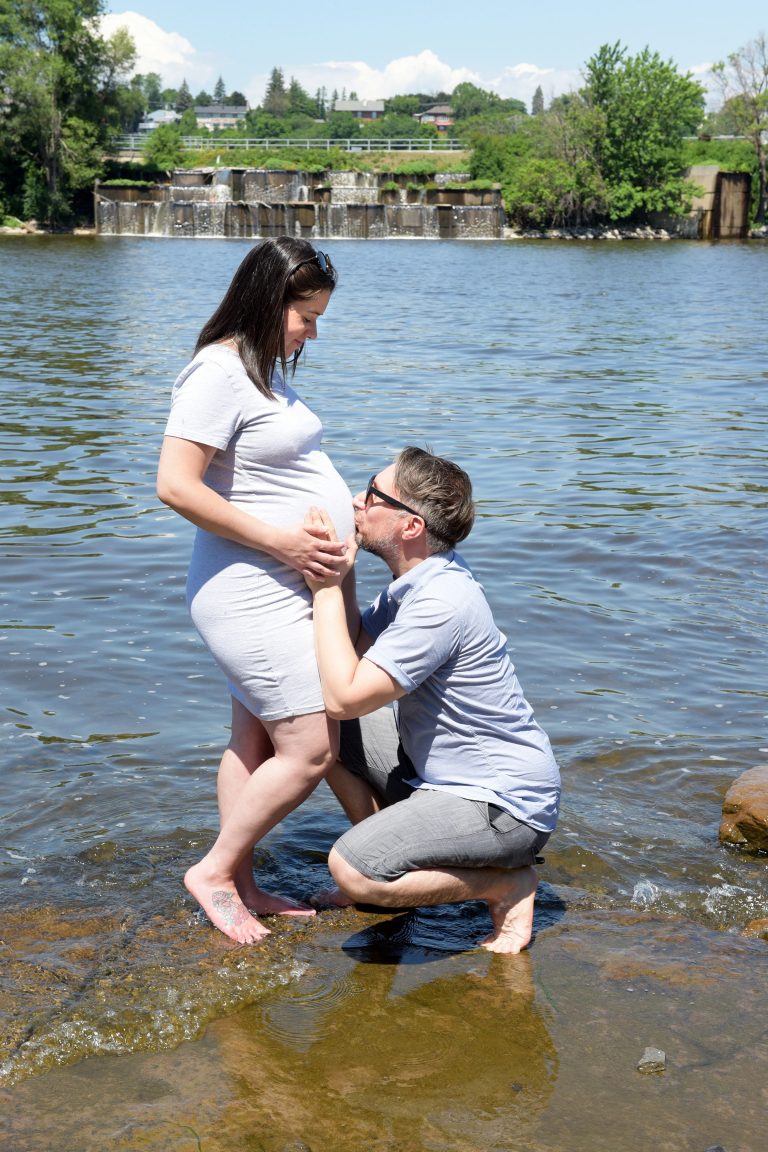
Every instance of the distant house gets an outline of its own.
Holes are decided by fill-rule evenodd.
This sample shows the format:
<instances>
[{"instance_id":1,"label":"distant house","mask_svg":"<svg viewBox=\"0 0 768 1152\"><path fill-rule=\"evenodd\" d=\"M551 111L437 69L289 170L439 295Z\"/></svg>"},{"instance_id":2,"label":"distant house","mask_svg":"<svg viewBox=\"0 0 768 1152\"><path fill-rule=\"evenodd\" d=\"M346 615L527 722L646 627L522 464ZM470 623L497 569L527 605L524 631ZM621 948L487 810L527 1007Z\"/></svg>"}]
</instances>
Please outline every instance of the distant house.
<instances>
[{"instance_id":1,"label":"distant house","mask_svg":"<svg viewBox=\"0 0 768 1152\"><path fill-rule=\"evenodd\" d=\"M434 124L438 131L443 132L454 125L453 110L449 104L437 104L413 116L422 124Z\"/></svg>"},{"instance_id":2,"label":"distant house","mask_svg":"<svg viewBox=\"0 0 768 1152\"><path fill-rule=\"evenodd\" d=\"M160 125L176 123L181 119L180 115L173 109L168 108L164 109L158 109L147 114L138 126L138 132L145 133L151 132Z\"/></svg>"},{"instance_id":3,"label":"distant house","mask_svg":"<svg viewBox=\"0 0 768 1152\"><path fill-rule=\"evenodd\" d=\"M333 108L334 112L343 112L351 114L361 121L370 122L384 116L386 103L382 100L359 101L355 100L338 100L334 102Z\"/></svg>"},{"instance_id":4,"label":"distant house","mask_svg":"<svg viewBox=\"0 0 768 1152\"><path fill-rule=\"evenodd\" d=\"M199 127L213 131L234 128L244 119L248 111L248 106L222 105L214 105L210 106L198 106L193 109Z\"/></svg>"}]
</instances>

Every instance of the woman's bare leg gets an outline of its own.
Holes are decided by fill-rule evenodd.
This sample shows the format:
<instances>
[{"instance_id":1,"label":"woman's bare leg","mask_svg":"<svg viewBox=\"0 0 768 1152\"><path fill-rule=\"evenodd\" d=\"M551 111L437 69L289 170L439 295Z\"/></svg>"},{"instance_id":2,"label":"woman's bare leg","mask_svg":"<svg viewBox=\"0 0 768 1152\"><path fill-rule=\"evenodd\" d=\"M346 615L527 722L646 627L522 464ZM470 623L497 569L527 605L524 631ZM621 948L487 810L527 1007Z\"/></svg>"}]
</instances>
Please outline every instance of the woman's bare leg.
<instances>
[{"instance_id":1,"label":"woman's bare leg","mask_svg":"<svg viewBox=\"0 0 768 1152\"><path fill-rule=\"evenodd\" d=\"M218 797L221 828L238 802L241 793L254 771L275 752L264 724L233 697L232 702L232 735L221 761L218 778ZM249 851L243 858L235 874L235 885L241 901L249 911L257 915L281 914L310 916L316 914L312 907L263 890L257 884L253 874L252 855Z\"/></svg>"},{"instance_id":2,"label":"woman's bare leg","mask_svg":"<svg viewBox=\"0 0 768 1152\"><path fill-rule=\"evenodd\" d=\"M220 828L224 826L228 816L235 806L242 791L259 765L271 757L275 752L266 730L260 720L249 711L236 699L232 698L232 721L230 742L223 755L218 772L217 789L220 823ZM236 888L243 904L253 911L265 911L257 907L258 891L253 875L251 852L247 853L238 867L235 877Z\"/></svg>"},{"instance_id":3,"label":"woman's bare leg","mask_svg":"<svg viewBox=\"0 0 768 1152\"><path fill-rule=\"evenodd\" d=\"M239 746L225 764L219 796L222 809L222 825L218 838L207 855L187 872L184 883L217 928L236 942L251 943L263 939L270 931L249 912L238 891L237 878L244 884L245 864L250 869L250 855L253 845L308 796L324 776L337 753L337 726L323 712L271 722L261 722L275 753L250 772L242 753L255 746L255 736L240 736ZM254 888L253 896L260 901L263 895L252 880ZM257 911L283 910L260 907ZM237 784L245 780L238 791Z\"/></svg>"},{"instance_id":4,"label":"woman's bare leg","mask_svg":"<svg viewBox=\"0 0 768 1152\"><path fill-rule=\"evenodd\" d=\"M351 824L356 824L379 811L383 805L381 796L367 781L349 771L340 761L336 761L329 770L326 777L327 782L343 809ZM336 885L319 891L310 898L312 903L316 908L335 907L347 907L355 902Z\"/></svg>"}]
</instances>

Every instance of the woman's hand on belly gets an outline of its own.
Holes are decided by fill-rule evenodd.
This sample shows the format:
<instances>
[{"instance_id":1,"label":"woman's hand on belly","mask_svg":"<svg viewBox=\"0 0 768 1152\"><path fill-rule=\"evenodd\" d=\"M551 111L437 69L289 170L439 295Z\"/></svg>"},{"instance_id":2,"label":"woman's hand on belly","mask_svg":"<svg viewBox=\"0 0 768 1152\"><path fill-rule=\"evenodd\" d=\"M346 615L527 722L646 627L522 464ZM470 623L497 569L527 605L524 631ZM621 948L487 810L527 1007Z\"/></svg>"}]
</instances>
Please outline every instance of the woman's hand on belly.
<instances>
[{"instance_id":1,"label":"woman's hand on belly","mask_svg":"<svg viewBox=\"0 0 768 1152\"><path fill-rule=\"evenodd\" d=\"M267 550L277 559L300 572L306 577L320 579L338 575L346 566L346 545L332 537L326 526L321 521L290 526L285 528L275 527L273 540Z\"/></svg>"}]
</instances>

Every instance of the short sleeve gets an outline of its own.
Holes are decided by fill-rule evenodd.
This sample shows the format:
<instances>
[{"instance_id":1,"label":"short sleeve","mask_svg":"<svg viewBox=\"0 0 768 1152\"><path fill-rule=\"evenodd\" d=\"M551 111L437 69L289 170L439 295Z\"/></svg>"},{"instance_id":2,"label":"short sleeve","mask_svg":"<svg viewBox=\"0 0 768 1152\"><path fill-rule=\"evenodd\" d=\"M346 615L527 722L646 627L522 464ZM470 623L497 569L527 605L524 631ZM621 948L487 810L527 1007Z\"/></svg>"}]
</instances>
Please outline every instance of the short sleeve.
<instances>
[{"instance_id":1,"label":"short sleeve","mask_svg":"<svg viewBox=\"0 0 768 1152\"><path fill-rule=\"evenodd\" d=\"M417 598L412 604L406 603L401 606L395 619L378 637L372 647L365 653L365 657L390 674L406 692L411 692L432 674L458 654L461 642L460 627L454 605L435 597Z\"/></svg>"},{"instance_id":2,"label":"short sleeve","mask_svg":"<svg viewBox=\"0 0 768 1152\"><path fill-rule=\"evenodd\" d=\"M368 636L376 639L387 626L389 622L388 600L385 592L382 592L373 603L363 613L361 619L362 628Z\"/></svg>"},{"instance_id":3,"label":"short sleeve","mask_svg":"<svg viewBox=\"0 0 768 1152\"><path fill-rule=\"evenodd\" d=\"M198 442L224 451L243 421L242 406L227 372L221 365L211 361L193 361L175 383L172 396L171 409L165 431L166 435Z\"/></svg>"}]
</instances>

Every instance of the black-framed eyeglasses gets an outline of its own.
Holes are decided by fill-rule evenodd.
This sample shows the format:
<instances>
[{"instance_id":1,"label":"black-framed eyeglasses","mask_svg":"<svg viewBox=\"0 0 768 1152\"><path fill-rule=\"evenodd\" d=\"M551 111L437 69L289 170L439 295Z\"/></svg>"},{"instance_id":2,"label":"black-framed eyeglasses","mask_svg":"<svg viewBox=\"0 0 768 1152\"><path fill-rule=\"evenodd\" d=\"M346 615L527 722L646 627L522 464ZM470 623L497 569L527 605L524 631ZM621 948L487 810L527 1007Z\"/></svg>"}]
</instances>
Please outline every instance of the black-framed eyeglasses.
<instances>
[{"instance_id":1,"label":"black-framed eyeglasses","mask_svg":"<svg viewBox=\"0 0 768 1152\"><path fill-rule=\"evenodd\" d=\"M300 268L311 262L317 262L322 272L335 281L336 277L336 272L334 267L328 254L316 249L312 256L299 262L293 270L293 274Z\"/></svg>"},{"instance_id":2,"label":"black-framed eyeglasses","mask_svg":"<svg viewBox=\"0 0 768 1152\"><path fill-rule=\"evenodd\" d=\"M413 515L419 516L424 522L426 527L427 523L424 515L406 504L376 488L374 482L377 474L373 474L370 478L367 485L365 495L365 505L367 506L371 496L374 495L389 505L398 509L403 510Z\"/></svg>"}]
</instances>

